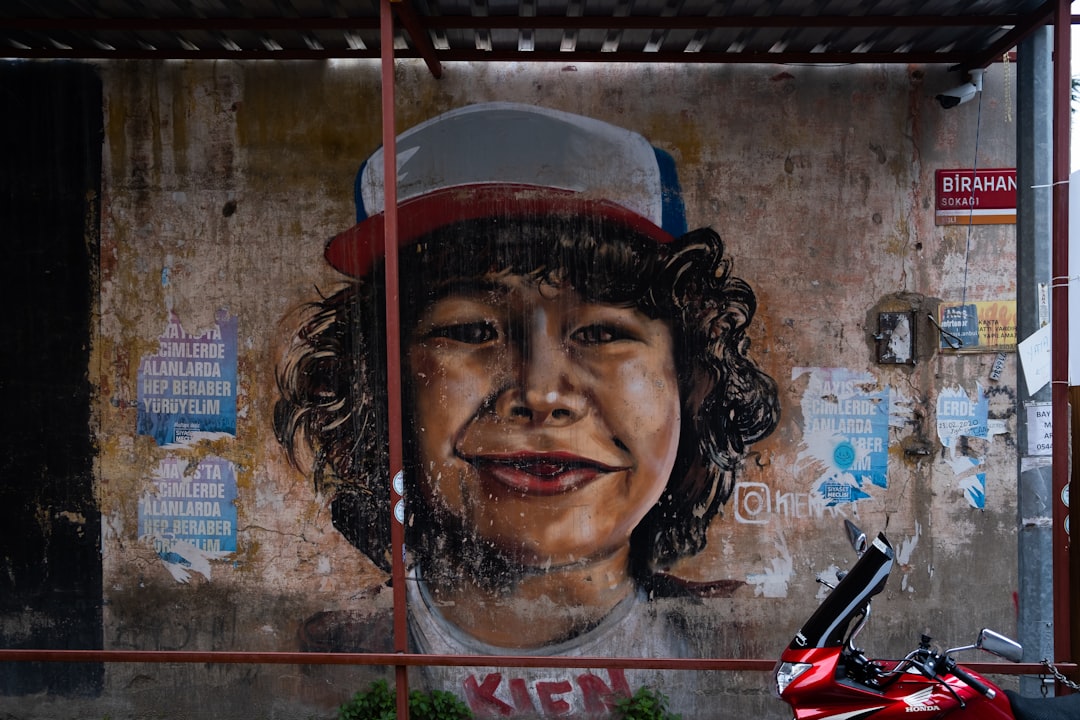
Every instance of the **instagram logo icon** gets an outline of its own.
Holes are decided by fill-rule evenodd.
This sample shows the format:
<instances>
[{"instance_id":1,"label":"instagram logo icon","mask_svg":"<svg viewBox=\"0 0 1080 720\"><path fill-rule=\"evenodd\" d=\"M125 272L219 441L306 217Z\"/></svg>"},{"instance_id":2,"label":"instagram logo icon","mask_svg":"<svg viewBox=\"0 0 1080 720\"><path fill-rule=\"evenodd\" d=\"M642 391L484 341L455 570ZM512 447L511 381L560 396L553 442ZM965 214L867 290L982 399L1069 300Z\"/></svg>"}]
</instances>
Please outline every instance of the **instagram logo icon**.
<instances>
[{"instance_id":1,"label":"instagram logo icon","mask_svg":"<svg viewBox=\"0 0 1080 720\"><path fill-rule=\"evenodd\" d=\"M745 524L766 524L771 510L771 494L769 488L765 484L757 482L737 482L734 488L733 497L733 503L736 521Z\"/></svg>"}]
</instances>

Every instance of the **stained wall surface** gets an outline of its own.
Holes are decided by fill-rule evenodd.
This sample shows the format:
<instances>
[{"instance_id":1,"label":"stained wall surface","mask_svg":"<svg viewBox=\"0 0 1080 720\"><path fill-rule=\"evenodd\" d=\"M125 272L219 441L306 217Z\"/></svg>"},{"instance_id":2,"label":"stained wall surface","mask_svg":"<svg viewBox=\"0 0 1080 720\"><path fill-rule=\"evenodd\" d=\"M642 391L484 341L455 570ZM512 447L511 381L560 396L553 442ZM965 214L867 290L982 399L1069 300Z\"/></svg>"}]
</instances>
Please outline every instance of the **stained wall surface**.
<instances>
[{"instance_id":1,"label":"stained wall surface","mask_svg":"<svg viewBox=\"0 0 1080 720\"><path fill-rule=\"evenodd\" d=\"M460 108L458 129L435 123L398 160L402 189L420 196L457 186L443 203L402 210L403 222L432 226L401 250L406 522L413 648L431 651L774 659L827 591L821 583L852 563L842 520L891 537L899 562L861 641L872 653L903 654L928 627L943 645L964 645L983 625L1016 632L1016 336L995 338L953 323L957 306L974 305L985 328L1015 329L1015 226L940 224L935 217L936 171L1015 167L1009 68L991 67L977 100L945 112L933 96L956 81L946 68L887 66L450 65L438 81L417 61L397 65L399 133ZM97 445L93 482L101 526L102 648L149 650L384 650L389 644L389 478L386 473L385 346L373 298L382 296L377 273L369 278L354 188L372 215L379 211L378 180L356 186L358 169L381 146L379 66L368 62L119 62L95 64L103 94L100 242L88 374L94 393L87 436ZM332 717L338 704L386 670L304 666L114 664L91 696L8 694L0 708L18 718L55 717L59 707L114 718ZM493 667L412 673L413 683L454 690L478 712L527 717L590 712L606 691L647 686L663 691L683 717L786 716L766 673L522 671ZM541 185L513 198L460 190L483 182ZM931 318L968 340L961 352L945 346ZM548 191L569 176L585 188L573 201ZM326 241L356 226L338 258L325 256ZM580 205L580 199L615 201L615 210Z\"/></svg>"}]
</instances>

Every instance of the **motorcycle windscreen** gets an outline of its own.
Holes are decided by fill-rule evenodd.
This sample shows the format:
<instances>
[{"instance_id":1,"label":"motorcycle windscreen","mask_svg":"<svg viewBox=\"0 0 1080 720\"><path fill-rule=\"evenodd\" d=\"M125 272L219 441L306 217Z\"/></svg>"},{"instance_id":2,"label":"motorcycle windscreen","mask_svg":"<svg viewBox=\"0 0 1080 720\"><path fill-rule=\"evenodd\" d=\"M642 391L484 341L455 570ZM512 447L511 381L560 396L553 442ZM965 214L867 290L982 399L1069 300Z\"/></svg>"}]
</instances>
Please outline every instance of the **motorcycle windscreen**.
<instances>
[{"instance_id":1,"label":"motorcycle windscreen","mask_svg":"<svg viewBox=\"0 0 1080 720\"><path fill-rule=\"evenodd\" d=\"M854 618L860 614L870 599L884 588L894 561L894 551L884 535L879 534L870 547L830 593L791 642L790 647L796 649L837 646L843 643L849 625Z\"/></svg>"}]
</instances>

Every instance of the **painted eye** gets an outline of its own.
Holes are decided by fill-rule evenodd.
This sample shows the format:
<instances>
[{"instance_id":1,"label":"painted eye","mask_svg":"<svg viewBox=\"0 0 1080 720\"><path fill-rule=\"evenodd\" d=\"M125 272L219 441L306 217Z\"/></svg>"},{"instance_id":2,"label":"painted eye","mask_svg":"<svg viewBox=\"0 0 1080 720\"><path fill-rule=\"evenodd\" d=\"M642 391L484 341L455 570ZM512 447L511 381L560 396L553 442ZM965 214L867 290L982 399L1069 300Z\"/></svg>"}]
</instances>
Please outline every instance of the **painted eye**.
<instances>
[{"instance_id":1,"label":"painted eye","mask_svg":"<svg viewBox=\"0 0 1080 720\"><path fill-rule=\"evenodd\" d=\"M443 338L457 342L468 344L481 344L493 341L498 338L498 330L494 325L488 322L469 322L436 327L427 336L431 338Z\"/></svg>"},{"instance_id":2,"label":"painted eye","mask_svg":"<svg viewBox=\"0 0 1080 720\"><path fill-rule=\"evenodd\" d=\"M593 324L575 330L572 336L572 340L585 344L600 344L609 343L628 338L628 334L617 326L605 324Z\"/></svg>"}]
</instances>

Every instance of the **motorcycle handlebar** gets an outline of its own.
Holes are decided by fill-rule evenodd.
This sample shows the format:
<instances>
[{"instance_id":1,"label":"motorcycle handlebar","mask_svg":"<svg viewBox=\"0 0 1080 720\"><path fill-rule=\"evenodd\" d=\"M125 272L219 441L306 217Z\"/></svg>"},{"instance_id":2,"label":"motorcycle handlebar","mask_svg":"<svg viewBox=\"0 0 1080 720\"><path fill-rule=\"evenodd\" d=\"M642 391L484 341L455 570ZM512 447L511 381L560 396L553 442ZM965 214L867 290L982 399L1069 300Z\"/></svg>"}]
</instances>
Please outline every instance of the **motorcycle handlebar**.
<instances>
[{"instance_id":1,"label":"motorcycle handlebar","mask_svg":"<svg viewBox=\"0 0 1080 720\"><path fill-rule=\"evenodd\" d=\"M984 683L969 674L963 669L957 665L953 664L951 671L955 676L981 694L992 700L996 695L995 691Z\"/></svg>"}]
</instances>

